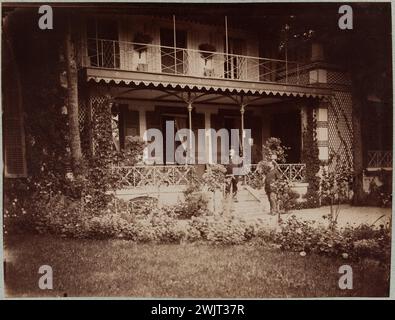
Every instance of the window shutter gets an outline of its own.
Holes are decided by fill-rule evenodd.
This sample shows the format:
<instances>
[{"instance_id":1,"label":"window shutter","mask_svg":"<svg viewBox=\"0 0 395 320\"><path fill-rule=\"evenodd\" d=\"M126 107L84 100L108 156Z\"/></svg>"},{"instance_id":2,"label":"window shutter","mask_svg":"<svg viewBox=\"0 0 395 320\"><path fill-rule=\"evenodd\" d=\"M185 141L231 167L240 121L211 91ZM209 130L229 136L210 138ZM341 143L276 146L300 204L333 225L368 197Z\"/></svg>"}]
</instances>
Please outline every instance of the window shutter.
<instances>
[{"instance_id":1,"label":"window shutter","mask_svg":"<svg viewBox=\"0 0 395 320\"><path fill-rule=\"evenodd\" d=\"M3 52L2 85L3 99L2 103L3 109L3 139L4 161L4 173L5 177L10 178L26 177L27 173L25 154L25 140L23 122L22 106L21 87L18 70L12 55L12 51L7 41L3 41Z\"/></svg>"}]
</instances>

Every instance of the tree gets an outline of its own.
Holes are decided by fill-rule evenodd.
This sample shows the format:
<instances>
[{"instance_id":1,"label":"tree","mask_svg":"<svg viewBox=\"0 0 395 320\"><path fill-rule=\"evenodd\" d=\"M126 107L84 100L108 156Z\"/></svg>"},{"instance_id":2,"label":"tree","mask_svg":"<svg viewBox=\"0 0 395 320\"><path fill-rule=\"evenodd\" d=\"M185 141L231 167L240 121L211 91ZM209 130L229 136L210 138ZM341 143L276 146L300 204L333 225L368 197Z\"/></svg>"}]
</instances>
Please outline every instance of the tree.
<instances>
[{"instance_id":1,"label":"tree","mask_svg":"<svg viewBox=\"0 0 395 320\"><path fill-rule=\"evenodd\" d=\"M353 192L353 204L356 205L362 204L364 199L365 195L363 188L363 169L364 171L363 156L362 129L361 126L362 122L361 115L362 113L364 100L363 99L363 86L360 84L364 82L361 78L361 73L354 72L352 75L352 95L353 99L352 112L352 119L353 141L353 182L352 186Z\"/></svg>"},{"instance_id":2,"label":"tree","mask_svg":"<svg viewBox=\"0 0 395 320\"><path fill-rule=\"evenodd\" d=\"M69 20L65 30L64 54L65 58L67 77L67 105L69 128L69 139L73 173L76 174L80 164L82 156L79 126L78 97L78 76L76 54L72 39L72 35L70 22Z\"/></svg>"}]
</instances>

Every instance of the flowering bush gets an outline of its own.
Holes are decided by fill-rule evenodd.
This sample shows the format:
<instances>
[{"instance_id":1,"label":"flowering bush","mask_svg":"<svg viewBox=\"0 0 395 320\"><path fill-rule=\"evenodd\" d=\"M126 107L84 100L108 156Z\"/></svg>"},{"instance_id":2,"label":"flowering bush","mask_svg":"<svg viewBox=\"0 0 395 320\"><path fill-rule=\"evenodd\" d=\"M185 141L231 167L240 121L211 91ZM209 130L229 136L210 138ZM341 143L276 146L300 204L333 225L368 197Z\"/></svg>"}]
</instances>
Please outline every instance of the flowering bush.
<instances>
[{"instance_id":1,"label":"flowering bush","mask_svg":"<svg viewBox=\"0 0 395 320\"><path fill-rule=\"evenodd\" d=\"M320 183L320 189L319 194L321 198L323 203L327 203L330 207L330 211L327 217L330 223L330 228L335 228L340 211L340 204L348 201L348 193L350 188L350 184L352 180L352 172L350 168L346 165L342 164L337 164L334 170L330 170L326 167L322 167L322 173Z\"/></svg>"},{"instance_id":2,"label":"flowering bush","mask_svg":"<svg viewBox=\"0 0 395 320\"><path fill-rule=\"evenodd\" d=\"M245 242L258 237L268 239L267 232L259 222L248 223L242 219L231 216L227 217L223 216L217 216L213 217L205 217L193 218L190 222L188 226L187 239L191 241L201 240L208 241L211 243L227 245L238 244Z\"/></svg>"},{"instance_id":3,"label":"flowering bush","mask_svg":"<svg viewBox=\"0 0 395 320\"><path fill-rule=\"evenodd\" d=\"M314 226L314 221L304 221L298 220L295 216L291 216L287 221L282 224L281 231L275 235L274 241L279 244L283 250L288 250L308 253L312 252L332 256L337 256L351 259L368 257L377 259L384 263L389 263L390 259L391 234L390 227L386 228L382 225L379 230L372 227L373 226L362 225L355 228L349 227L342 230L327 228L320 226Z\"/></svg>"},{"instance_id":4,"label":"flowering bush","mask_svg":"<svg viewBox=\"0 0 395 320\"><path fill-rule=\"evenodd\" d=\"M289 148L282 145L281 139L273 137L269 137L263 146L263 160L266 161L270 161L275 160L280 163L285 163L286 161L286 152Z\"/></svg>"},{"instance_id":5,"label":"flowering bush","mask_svg":"<svg viewBox=\"0 0 395 320\"><path fill-rule=\"evenodd\" d=\"M275 182L273 188L276 190L279 204L279 208L281 212L282 211L286 212L297 207L297 200L300 196L297 192L292 190L289 181L283 178L279 180Z\"/></svg>"},{"instance_id":6,"label":"flowering bush","mask_svg":"<svg viewBox=\"0 0 395 320\"><path fill-rule=\"evenodd\" d=\"M189 182L185 191L183 192L184 196L184 201L179 203L175 206L174 211L178 218L183 219L190 219L191 217L195 217L209 214L208 205L208 199L205 194L201 190L202 186L201 184L201 180L197 178L194 173L192 180L191 178Z\"/></svg>"},{"instance_id":7,"label":"flowering bush","mask_svg":"<svg viewBox=\"0 0 395 320\"><path fill-rule=\"evenodd\" d=\"M281 249L299 252L304 252L308 253L312 252L320 254L333 255L339 255L345 252L350 252L350 244L345 241L339 232L335 230L334 231L327 229L329 228L313 226L314 222L312 221L305 221L299 220L293 215L282 225L281 230L276 236L275 242L281 245Z\"/></svg>"}]
</instances>

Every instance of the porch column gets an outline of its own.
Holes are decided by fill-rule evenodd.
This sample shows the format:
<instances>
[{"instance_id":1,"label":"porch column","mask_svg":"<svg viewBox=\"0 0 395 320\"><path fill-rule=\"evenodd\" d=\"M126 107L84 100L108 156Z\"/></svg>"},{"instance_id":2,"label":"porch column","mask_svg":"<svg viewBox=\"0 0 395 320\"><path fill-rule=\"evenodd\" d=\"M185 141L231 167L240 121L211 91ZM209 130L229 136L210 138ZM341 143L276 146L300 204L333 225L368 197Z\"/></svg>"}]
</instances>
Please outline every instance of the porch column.
<instances>
[{"instance_id":1,"label":"porch column","mask_svg":"<svg viewBox=\"0 0 395 320\"><path fill-rule=\"evenodd\" d=\"M241 146L243 151L244 149L244 140L245 136L244 127L244 121L245 105L243 104L242 103L240 108L241 120Z\"/></svg>"},{"instance_id":2,"label":"porch column","mask_svg":"<svg viewBox=\"0 0 395 320\"><path fill-rule=\"evenodd\" d=\"M187 107L188 111L189 129L189 138L188 136L189 144L189 149L187 153L187 165L189 162L189 157L191 156L192 152L192 148L193 144L192 139L192 114L191 116L192 108L192 102L188 102L188 106Z\"/></svg>"},{"instance_id":3,"label":"porch column","mask_svg":"<svg viewBox=\"0 0 395 320\"><path fill-rule=\"evenodd\" d=\"M212 143L211 130L210 132L211 126L211 114L209 111L205 111L205 126L206 146L206 161L211 164L213 159L212 158Z\"/></svg>"},{"instance_id":4,"label":"porch column","mask_svg":"<svg viewBox=\"0 0 395 320\"><path fill-rule=\"evenodd\" d=\"M144 136L145 131L147 130L146 117L146 110L143 108L139 108L139 125L140 137L143 138Z\"/></svg>"}]
</instances>

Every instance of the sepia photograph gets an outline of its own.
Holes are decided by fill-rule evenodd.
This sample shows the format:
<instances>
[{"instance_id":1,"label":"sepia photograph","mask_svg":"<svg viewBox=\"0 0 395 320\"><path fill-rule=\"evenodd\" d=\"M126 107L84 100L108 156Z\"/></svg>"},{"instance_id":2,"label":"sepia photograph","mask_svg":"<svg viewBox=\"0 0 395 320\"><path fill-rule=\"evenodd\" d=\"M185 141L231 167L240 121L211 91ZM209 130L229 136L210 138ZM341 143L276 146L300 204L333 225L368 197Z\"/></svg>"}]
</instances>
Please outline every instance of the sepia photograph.
<instances>
[{"instance_id":1,"label":"sepia photograph","mask_svg":"<svg viewBox=\"0 0 395 320\"><path fill-rule=\"evenodd\" d=\"M390 298L392 224L393 74L391 2L281 2L176 3L112 2L2 2L1 54L2 174L2 241L4 298L114 298L149 299ZM210 304L194 310L197 315L244 315L244 306L236 305L221 308ZM183 316L192 310L158 304L150 314Z\"/></svg>"}]
</instances>

